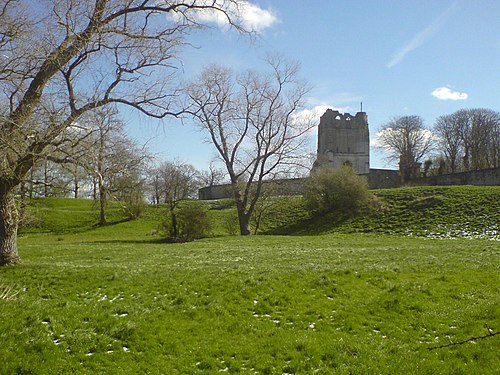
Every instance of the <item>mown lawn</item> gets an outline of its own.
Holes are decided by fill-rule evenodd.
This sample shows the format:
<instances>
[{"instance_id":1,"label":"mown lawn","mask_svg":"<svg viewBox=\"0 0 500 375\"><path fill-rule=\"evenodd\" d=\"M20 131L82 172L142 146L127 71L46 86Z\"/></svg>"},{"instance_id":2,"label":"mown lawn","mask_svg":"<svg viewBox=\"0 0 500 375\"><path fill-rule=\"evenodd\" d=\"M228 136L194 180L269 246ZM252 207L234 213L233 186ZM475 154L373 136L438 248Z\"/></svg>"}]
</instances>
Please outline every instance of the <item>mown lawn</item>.
<instances>
[{"instance_id":1,"label":"mown lawn","mask_svg":"<svg viewBox=\"0 0 500 375\"><path fill-rule=\"evenodd\" d=\"M145 226L139 239L129 221L112 227L92 229L84 233L59 235L29 234L20 239L21 266L0 268L0 292L10 291L0 302L0 374L57 374L66 373L139 374L217 374L221 373L270 374L497 374L500 367L500 335L492 335L500 330L500 251L498 242L478 239L429 239L363 234L332 234L316 236L287 236L220 237L183 244L163 244L152 242ZM432 350L437 347L489 334L486 338Z\"/></svg>"}]
</instances>

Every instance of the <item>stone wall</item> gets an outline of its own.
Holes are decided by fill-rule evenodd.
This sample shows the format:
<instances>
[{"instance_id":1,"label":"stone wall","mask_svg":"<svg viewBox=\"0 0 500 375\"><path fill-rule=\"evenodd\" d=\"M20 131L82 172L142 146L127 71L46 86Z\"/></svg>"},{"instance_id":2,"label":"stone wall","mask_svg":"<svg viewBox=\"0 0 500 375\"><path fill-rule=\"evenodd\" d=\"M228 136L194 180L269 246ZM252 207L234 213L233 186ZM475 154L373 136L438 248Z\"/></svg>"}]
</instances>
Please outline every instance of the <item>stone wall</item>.
<instances>
[{"instance_id":1,"label":"stone wall","mask_svg":"<svg viewBox=\"0 0 500 375\"><path fill-rule=\"evenodd\" d=\"M214 200L228 198L232 197L231 189L231 185L226 184L224 185L216 185L200 188L198 191L198 198L201 200Z\"/></svg>"},{"instance_id":2,"label":"stone wall","mask_svg":"<svg viewBox=\"0 0 500 375\"><path fill-rule=\"evenodd\" d=\"M500 168L482 170L420 178L402 184L400 175L397 170L370 169L370 173L363 175L368 178L368 182L370 189L395 188L405 186L438 186L461 185L492 186L500 186ZM294 179L284 179L265 184L264 188L273 195L302 195L305 178L296 178ZM227 185L218 185L210 187L206 187L199 190L199 199L203 200L222 199L232 197L231 187L228 183Z\"/></svg>"},{"instance_id":3,"label":"stone wall","mask_svg":"<svg viewBox=\"0 0 500 375\"><path fill-rule=\"evenodd\" d=\"M492 168L490 169L485 169L481 170L449 174L425 177L426 178L418 178L404 184L407 186L438 186L461 185L491 186L500 186L500 168Z\"/></svg>"},{"instance_id":4,"label":"stone wall","mask_svg":"<svg viewBox=\"0 0 500 375\"><path fill-rule=\"evenodd\" d=\"M374 169L370 169L370 173L367 175L369 188L372 189L378 189L400 187L401 185L401 178L398 171L396 170Z\"/></svg>"},{"instance_id":5,"label":"stone wall","mask_svg":"<svg viewBox=\"0 0 500 375\"><path fill-rule=\"evenodd\" d=\"M275 196L283 195L287 195L291 196L296 195L301 195L305 178L295 178L293 179L280 179L270 182L264 182L263 191ZM216 185L199 189L198 194L199 199L204 200L224 199L233 197L232 189L230 184L226 184L222 185Z\"/></svg>"}]
</instances>

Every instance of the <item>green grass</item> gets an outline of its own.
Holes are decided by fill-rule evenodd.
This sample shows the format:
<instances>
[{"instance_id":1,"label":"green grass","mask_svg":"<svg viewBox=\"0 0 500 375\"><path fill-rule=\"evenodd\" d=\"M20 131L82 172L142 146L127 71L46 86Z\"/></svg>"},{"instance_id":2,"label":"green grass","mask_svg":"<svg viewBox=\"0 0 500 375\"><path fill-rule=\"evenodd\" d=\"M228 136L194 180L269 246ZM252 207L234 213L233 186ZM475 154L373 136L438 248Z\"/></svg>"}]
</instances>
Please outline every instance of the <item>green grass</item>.
<instances>
[{"instance_id":1,"label":"green grass","mask_svg":"<svg viewBox=\"0 0 500 375\"><path fill-rule=\"evenodd\" d=\"M100 228L94 226L95 208L88 202L77 202L74 211L70 200L48 201L52 209L39 200L37 209L45 215L45 223L53 222L52 230L42 227L25 229L18 241L23 264L0 269L0 307L0 374L51 374L66 373L89 374L217 374L225 372L239 374L497 374L500 363L500 335L432 350L436 347L488 335L487 326L495 333L500 331L500 250L497 241L478 238L434 239L383 234L337 233L340 229L353 232L362 219L322 221L323 228L317 229L302 208L299 198L279 200L281 217L269 218L265 228L290 228L297 223L311 226L307 235L283 236L219 237L182 244L159 243L154 231L164 212L163 207L149 207L141 221L121 221L117 208L115 224ZM400 222L423 229L427 223L416 219L427 206L437 212L446 208L439 202L468 201L467 210L483 209L482 220L487 223L496 217L489 207L498 204L487 194L498 194L498 189L471 190L469 198L460 196L467 188L439 190L387 190L378 193L391 196L385 215L421 205ZM222 233L222 222L232 208L223 202L210 202ZM457 203L452 220L461 217L463 211ZM430 221L442 215L426 214ZM312 236L314 230L324 234Z\"/></svg>"},{"instance_id":2,"label":"green grass","mask_svg":"<svg viewBox=\"0 0 500 375\"><path fill-rule=\"evenodd\" d=\"M432 238L483 238L500 240L500 187L453 186L449 187L426 187L377 190L373 192L384 202L384 209L370 215L364 215L353 217L333 213L329 215L318 217L311 217L306 211L300 198L289 199L283 198L282 207L277 210L278 214L269 217L266 232L274 234L322 234L334 232L345 233L368 233L391 234Z\"/></svg>"},{"instance_id":3,"label":"green grass","mask_svg":"<svg viewBox=\"0 0 500 375\"><path fill-rule=\"evenodd\" d=\"M367 233L390 234L431 238L483 238L500 240L500 187L453 186L449 187L427 187L375 190L374 193L383 201L384 209L370 215L350 216L333 213L319 217L312 217L305 207L301 197L274 197L265 213L259 230L259 234L298 235L315 235L331 233ZM21 236L28 233L55 233L59 234L90 231L94 229L98 220L98 205L90 200L58 199L41 199L28 202L27 211L33 223L20 229ZM110 228L103 232L107 235L116 227L118 238L124 234L129 238L158 232L161 222L167 215L167 209L164 205L146 206L142 219L129 224L126 230L123 226L115 226L127 220L118 202L111 202L107 211ZM204 202L210 209L209 213L213 224L212 236L223 236L228 234L227 225L228 219L236 217L236 210L229 200Z\"/></svg>"},{"instance_id":4,"label":"green grass","mask_svg":"<svg viewBox=\"0 0 500 375\"><path fill-rule=\"evenodd\" d=\"M23 265L0 269L0 284L9 286L20 292L12 299L0 301L1 373L123 373L204 374L226 369L231 373L283 374L335 373L436 374L495 374L498 368L500 336L432 351L428 348L487 334L485 325L497 331L500 325L499 286L499 252L496 242L481 240L431 240L357 234L308 237L259 236L251 238L226 237L185 244L163 244L105 241L39 243L35 236L20 240Z\"/></svg>"}]
</instances>

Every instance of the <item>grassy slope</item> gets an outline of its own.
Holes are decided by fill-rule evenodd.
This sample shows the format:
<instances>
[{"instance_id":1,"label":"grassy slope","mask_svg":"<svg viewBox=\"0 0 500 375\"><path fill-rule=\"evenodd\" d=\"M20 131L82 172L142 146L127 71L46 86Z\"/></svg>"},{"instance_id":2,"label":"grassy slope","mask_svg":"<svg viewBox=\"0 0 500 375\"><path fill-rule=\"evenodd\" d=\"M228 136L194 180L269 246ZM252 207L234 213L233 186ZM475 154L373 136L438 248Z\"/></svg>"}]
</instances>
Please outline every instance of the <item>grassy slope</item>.
<instances>
[{"instance_id":1,"label":"grassy slope","mask_svg":"<svg viewBox=\"0 0 500 375\"><path fill-rule=\"evenodd\" d=\"M333 214L317 218L309 217L302 204L300 199L287 199L275 219L271 216L268 223L267 231L276 234L321 234L333 232L350 233L374 233L393 234L440 238L486 238L500 240L500 187L452 186L454 187L432 187L393 189L387 189L375 191L376 195L384 201L385 209L373 215L350 218Z\"/></svg>"},{"instance_id":2,"label":"grassy slope","mask_svg":"<svg viewBox=\"0 0 500 375\"><path fill-rule=\"evenodd\" d=\"M454 187L430 187L376 190L376 194L384 203L384 210L373 215L353 217L340 216L334 213L320 217L311 217L305 208L301 197L285 197L275 198L264 215L259 232L264 234L295 235L315 235L335 232L342 233L371 233L409 235L425 237L450 238L462 237L500 239L500 187L452 186ZM92 201L67 199L42 199L31 202L28 206L28 212L35 217L32 224L26 228L21 229L21 234L46 232L60 234L94 230L98 217L98 207ZM131 236L144 236L156 232L163 217L167 215L166 207L160 206L146 206L144 217L140 220L128 223L126 231ZM234 207L226 200L205 202L210 208L210 214L214 225L213 236L227 235L226 221L236 215ZM124 217L119 205L115 203L108 208L108 218L112 225L103 232L110 234L119 223L117 237L122 232Z\"/></svg>"},{"instance_id":3,"label":"grassy slope","mask_svg":"<svg viewBox=\"0 0 500 375\"><path fill-rule=\"evenodd\" d=\"M152 234L164 212L163 208L148 208L145 219L124 222L117 206L113 214L115 224L102 228L93 227L98 214L91 202L66 200L38 201L35 208L46 226L25 230L19 242L23 264L12 268L0 268L0 294L8 288L19 293L10 300L0 299L0 373L93 373L210 374L225 370L231 373L266 374L352 373L419 374L495 374L500 362L498 350L500 335L457 346L433 350L429 348L487 334L486 325L498 333L500 325L500 254L497 242L480 239L428 239L381 235L331 233L341 231L397 232L397 225L423 232L438 223L461 225L468 219L475 230L497 220L499 188L459 188L386 190L378 193L387 197L389 209L381 217L350 220L308 218L298 198L281 200L280 215L268 218L266 229L288 230L299 225L305 236L220 237L187 244L160 244ZM211 210L219 218L218 231L222 232L227 210ZM466 213L472 211L478 216L471 220ZM310 233L329 233L314 237ZM222 203L212 202L214 208Z\"/></svg>"}]
</instances>

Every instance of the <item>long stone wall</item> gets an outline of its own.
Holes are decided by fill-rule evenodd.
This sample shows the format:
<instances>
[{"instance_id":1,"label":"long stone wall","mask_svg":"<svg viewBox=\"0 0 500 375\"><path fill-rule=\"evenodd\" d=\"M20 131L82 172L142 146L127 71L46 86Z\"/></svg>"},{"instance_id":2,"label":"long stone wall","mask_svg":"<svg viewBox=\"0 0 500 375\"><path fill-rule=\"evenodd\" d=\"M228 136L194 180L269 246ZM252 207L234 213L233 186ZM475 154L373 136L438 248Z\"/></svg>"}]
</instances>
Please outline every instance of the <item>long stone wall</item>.
<instances>
[{"instance_id":1,"label":"long stone wall","mask_svg":"<svg viewBox=\"0 0 500 375\"><path fill-rule=\"evenodd\" d=\"M438 186L461 185L491 186L500 186L500 168L487 169L450 174L431 176L423 178L418 178L404 184L408 186Z\"/></svg>"},{"instance_id":2,"label":"long stone wall","mask_svg":"<svg viewBox=\"0 0 500 375\"><path fill-rule=\"evenodd\" d=\"M402 184L399 172L394 170L374 169L370 169L370 173L366 175L370 189L395 188L403 186L438 186L461 185L492 186L500 186L500 168L494 168L481 170L420 178ZM273 183L266 183L264 189L269 189L273 195L302 195L305 179L297 178L295 179L286 179L274 181ZM199 199L204 200L209 200L231 198L232 196L231 186L227 184L225 185L217 185L210 187L206 187L199 189Z\"/></svg>"},{"instance_id":3,"label":"long stone wall","mask_svg":"<svg viewBox=\"0 0 500 375\"><path fill-rule=\"evenodd\" d=\"M303 190L303 186L305 179L301 178L296 178L292 179L280 179L270 182L265 182L263 188L266 191L273 195L279 196L280 195L302 195ZM233 197L232 189L230 184L226 184L222 185L216 185L199 189L198 194L200 200L209 200L230 198Z\"/></svg>"}]
</instances>

